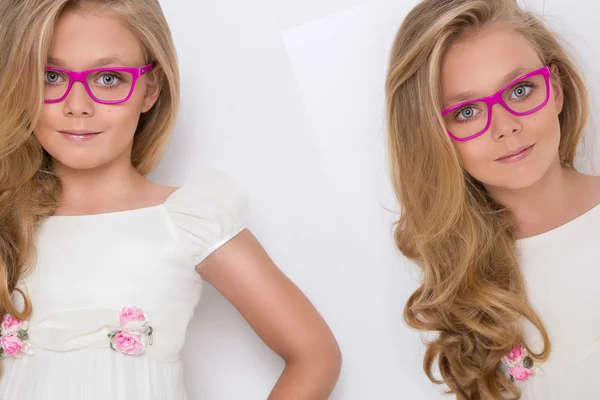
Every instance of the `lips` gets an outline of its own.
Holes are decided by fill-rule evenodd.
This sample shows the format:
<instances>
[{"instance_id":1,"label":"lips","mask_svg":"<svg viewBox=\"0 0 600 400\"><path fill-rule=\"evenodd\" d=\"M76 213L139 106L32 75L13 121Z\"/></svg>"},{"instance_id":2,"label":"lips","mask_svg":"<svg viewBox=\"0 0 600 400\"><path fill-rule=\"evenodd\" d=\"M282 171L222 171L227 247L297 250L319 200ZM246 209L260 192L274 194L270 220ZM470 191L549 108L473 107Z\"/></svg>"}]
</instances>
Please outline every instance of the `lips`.
<instances>
[{"instance_id":1,"label":"lips","mask_svg":"<svg viewBox=\"0 0 600 400\"><path fill-rule=\"evenodd\" d=\"M59 131L60 134L66 139L70 141L80 142L85 141L92 140L102 133L97 131L81 130L72 130L70 131Z\"/></svg>"},{"instance_id":2,"label":"lips","mask_svg":"<svg viewBox=\"0 0 600 400\"><path fill-rule=\"evenodd\" d=\"M62 134L74 135L78 136L87 135L99 134L101 132L96 131L82 130L73 130L69 131L58 131Z\"/></svg>"},{"instance_id":3,"label":"lips","mask_svg":"<svg viewBox=\"0 0 600 400\"><path fill-rule=\"evenodd\" d=\"M528 156L531 152L534 146L533 144L528 146L524 146L512 151L505 154L499 158L494 161L502 162L511 162L518 161Z\"/></svg>"}]
</instances>

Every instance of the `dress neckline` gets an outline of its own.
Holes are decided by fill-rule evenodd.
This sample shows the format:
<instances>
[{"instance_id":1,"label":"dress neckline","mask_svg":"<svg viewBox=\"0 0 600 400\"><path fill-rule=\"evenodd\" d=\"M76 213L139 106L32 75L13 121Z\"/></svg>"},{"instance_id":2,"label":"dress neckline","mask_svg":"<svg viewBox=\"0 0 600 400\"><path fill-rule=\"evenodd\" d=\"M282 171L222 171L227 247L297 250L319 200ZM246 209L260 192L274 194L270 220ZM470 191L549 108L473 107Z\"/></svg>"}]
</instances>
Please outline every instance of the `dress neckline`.
<instances>
[{"instance_id":1,"label":"dress neckline","mask_svg":"<svg viewBox=\"0 0 600 400\"><path fill-rule=\"evenodd\" d=\"M46 218L50 220L77 219L92 218L116 216L145 212L146 211L150 211L162 208L181 190L181 187L178 187L162 202L158 204L142 207L132 209L111 211L107 212L88 214L64 215L53 215Z\"/></svg>"},{"instance_id":2,"label":"dress neckline","mask_svg":"<svg viewBox=\"0 0 600 400\"><path fill-rule=\"evenodd\" d=\"M525 238L517 239L517 243L520 245L525 245L549 239L554 236L559 234L566 230L570 229L575 226L581 223L591 216L595 215L598 212L600 212L600 204L596 204L595 206L576 217L554 228L536 235L530 236Z\"/></svg>"}]
</instances>

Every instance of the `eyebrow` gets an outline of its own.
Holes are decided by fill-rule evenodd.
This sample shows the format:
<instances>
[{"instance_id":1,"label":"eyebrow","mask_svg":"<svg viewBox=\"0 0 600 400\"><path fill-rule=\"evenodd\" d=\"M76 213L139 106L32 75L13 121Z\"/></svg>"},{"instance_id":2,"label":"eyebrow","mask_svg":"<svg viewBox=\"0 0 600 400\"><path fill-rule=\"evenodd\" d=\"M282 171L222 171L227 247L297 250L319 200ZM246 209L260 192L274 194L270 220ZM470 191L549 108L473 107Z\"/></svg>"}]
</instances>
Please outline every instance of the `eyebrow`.
<instances>
[{"instance_id":1,"label":"eyebrow","mask_svg":"<svg viewBox=\"0 0 600 400\"><path fill-rule=\"evenodd\" d=\"M453 104L458 104L465 101L477 98L486 97L484 96L478 96L476 92L472 91L467 91L453 96L448 98L444 100L443 108L446 109L452 107ZM535 70L535 68L523 66L519 66L510 72L506 74L502 81L503 83L502 87L519 77L531 71Z\"/></svg>"},{"instance_id":2,"label":"eyebrow","mask_svg":"<svg viewBox=\"0 0 600 400\"><path fill-rule=\"evenodd\" d=\"M123 66L127 66L127 63L117 56L111 56L107 57L101 58L91 64L92 68L101 68L105 66L110 65L118 64ZM67 64L60 59L49 56L47 59L47 64L55 66L63 66Z\"/></svg>"}]
</instances>

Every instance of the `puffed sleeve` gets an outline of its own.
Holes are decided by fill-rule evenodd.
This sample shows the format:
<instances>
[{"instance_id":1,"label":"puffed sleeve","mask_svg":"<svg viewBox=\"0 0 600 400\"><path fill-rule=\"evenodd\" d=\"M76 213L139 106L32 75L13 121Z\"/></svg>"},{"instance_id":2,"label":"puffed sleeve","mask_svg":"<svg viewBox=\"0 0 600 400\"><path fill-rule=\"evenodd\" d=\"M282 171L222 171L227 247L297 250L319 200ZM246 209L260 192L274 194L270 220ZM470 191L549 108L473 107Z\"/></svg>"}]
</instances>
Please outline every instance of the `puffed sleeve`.
<instances>
[{"instance_id":1,"label":"puffed sleeve","mask_svg":"<svg viewBox=\"0 0 600 400\"><path fill-rule=\"evenodd\" d=\"M244 228L244 217L246 213L248 200L247 192L230 176L224 173L210 170L203 173L194 179L185 183L169 198L165 204L166 210L174 226L179 240L194 266L198 264L224 244L240 233Z\"/></svg>"}]
</instances>

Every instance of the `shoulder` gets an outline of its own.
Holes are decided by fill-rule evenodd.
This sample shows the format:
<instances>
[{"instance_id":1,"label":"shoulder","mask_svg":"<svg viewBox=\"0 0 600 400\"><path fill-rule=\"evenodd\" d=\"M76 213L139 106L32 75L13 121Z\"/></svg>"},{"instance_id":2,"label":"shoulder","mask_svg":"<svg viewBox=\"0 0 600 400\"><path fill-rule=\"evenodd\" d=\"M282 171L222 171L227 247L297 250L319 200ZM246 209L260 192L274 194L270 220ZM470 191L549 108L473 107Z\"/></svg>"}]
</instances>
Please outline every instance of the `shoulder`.
<instances>
[{"instance_id":1,"label":"shoulder","mask_svg":"<svg viewBox=\"0 0 600 400\"><path fill-rule=\"evenodd\" d=\"M579 210L578 214L585 214L585 212L593 209L600 205L600 176L594 176L579 174L577 180L578 180L577 184L572 189L571 194L575 195L575 202L578 206Z\"/></svg>"},{"instance_id":2,"label":"shoulder","mask_svg":"<svg viewBox=\"0 0 600 400\"><path fill-rule=\"evenodd\" d=\"M600 204L600 176L586 176L585 180L589 183L591 197L595 200L595 204Z\"/></svg>"},{"instance_id":3,"label":"shoulder","mask_svg":"<svg viewBox=\"0 0 600 400\"><path fill-rule=\"evenodd\" d=\"M188 180L179 188L172 193L165 202L165 207L170 211L177 213L182 212L194 214L199 213L203 215L212 212L220 213L225 211L230 212L242 213L247 205L248 199L248 194L241 184L232 176L220 171L214 170L205 170Z\"/></svg>"},{"instance_id":4,"label":"shoulder","mask_svg":"<svg viewBox=\"0 0 600 400\"><path fill-rule=\"evenodd\" d=\"M179 239L195 266L222 245L244 230L244 223L247 212L248 195L246 191L236 179L226 173L213 170L205 170L187 181L169 197L164 204L169 217L175 226Z\"/></svg>"}]
</instances>

